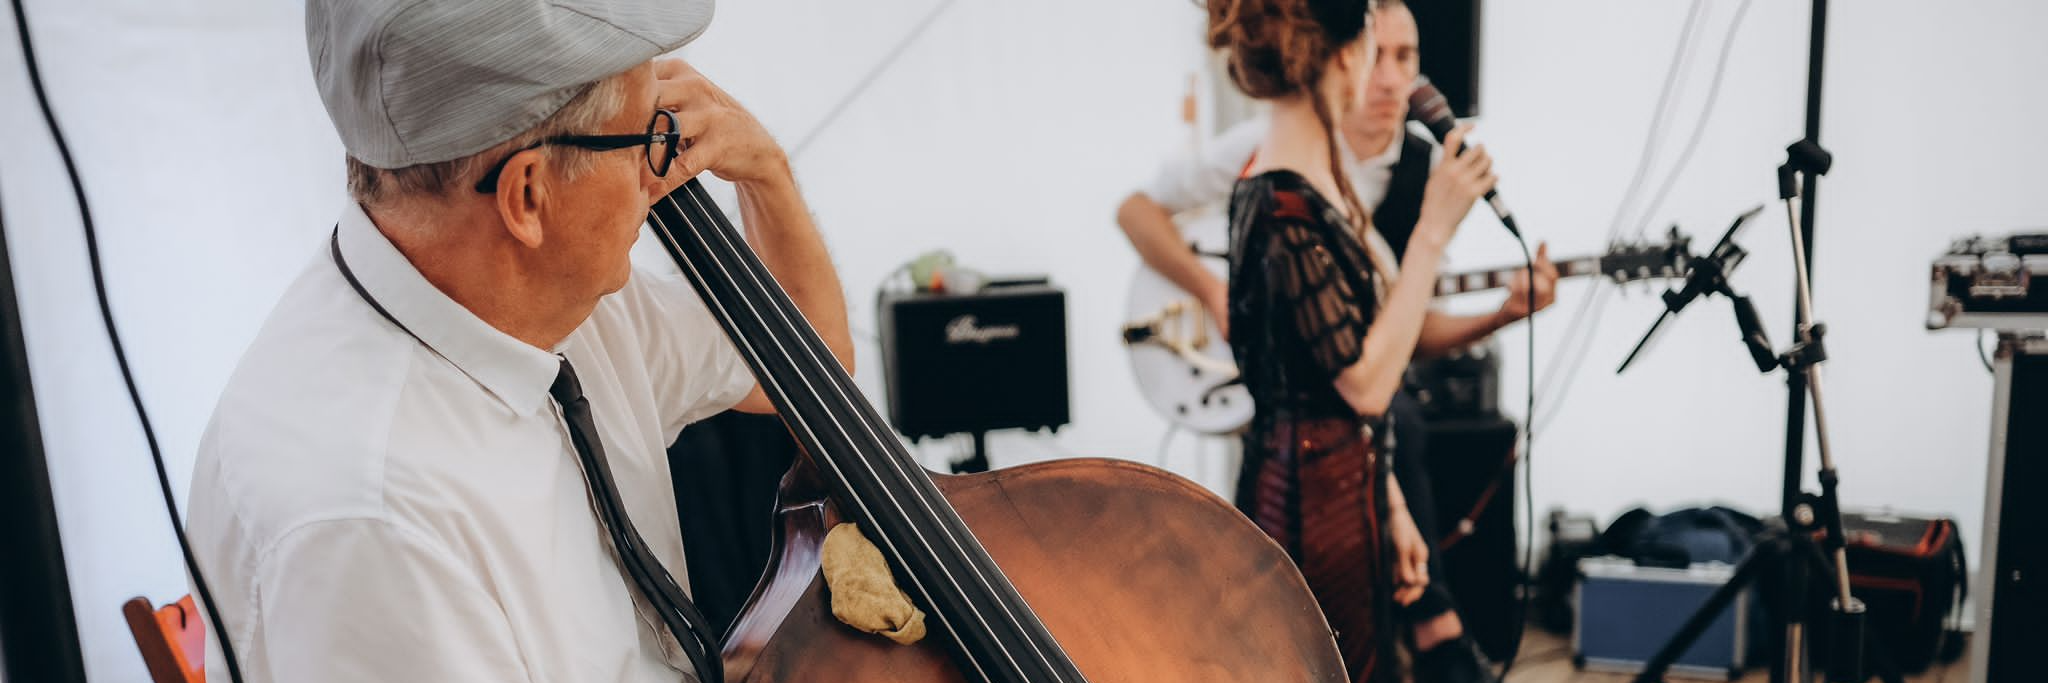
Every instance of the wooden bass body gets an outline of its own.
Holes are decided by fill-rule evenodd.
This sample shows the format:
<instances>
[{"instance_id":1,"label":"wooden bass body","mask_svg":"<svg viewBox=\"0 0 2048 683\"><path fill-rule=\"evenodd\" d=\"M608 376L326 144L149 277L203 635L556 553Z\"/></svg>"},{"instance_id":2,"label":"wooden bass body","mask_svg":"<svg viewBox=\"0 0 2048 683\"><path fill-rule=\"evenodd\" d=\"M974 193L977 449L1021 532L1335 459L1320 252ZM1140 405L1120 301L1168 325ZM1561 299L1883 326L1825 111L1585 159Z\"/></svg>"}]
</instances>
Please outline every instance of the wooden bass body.
<instances>
[{"instance_id":1,"label":"wooden bass body","mask_svg":"<svg viewBox=\"0 0 2048 683\"><path fill-rule=\"evenodd\" d=\"M1047 462L969 475L933 475L940 489L1091 683L1344 682L1345 670L1325 620L1299 571L1280 547L1229 504L1191 482L1152 467L1119 460L1078 459ZM939 632L910 647L854 630L833 617L819 566L819 545L840 514L817 487L805 481L801 463L782 487L775 556L723 648L729 681L749 683L859 681L972 681L960 673Z\"/></svg>"}]
</instances>

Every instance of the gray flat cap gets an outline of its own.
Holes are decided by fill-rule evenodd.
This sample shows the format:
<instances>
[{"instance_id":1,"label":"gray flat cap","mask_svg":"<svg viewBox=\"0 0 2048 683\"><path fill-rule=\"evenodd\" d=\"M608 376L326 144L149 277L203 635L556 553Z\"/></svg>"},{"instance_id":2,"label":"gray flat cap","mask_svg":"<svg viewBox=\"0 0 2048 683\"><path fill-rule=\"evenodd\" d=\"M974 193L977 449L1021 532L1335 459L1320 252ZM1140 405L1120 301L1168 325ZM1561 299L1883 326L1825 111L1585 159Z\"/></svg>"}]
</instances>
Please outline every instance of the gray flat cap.
<instances>
[{"instance_id":1,"label":"gray flat cap","mask_svg":"<svg viewBox=\"0 0 2048 683\"><path fill-rule=\"evenodd\" d=\"M308 47L319 92L348 154L372 166L389 169L462 158L500 144L552 115L588 85L684 45L702 33L713 16L713 0L308 0L305 7Z\"/></svg>"}]
</instances>

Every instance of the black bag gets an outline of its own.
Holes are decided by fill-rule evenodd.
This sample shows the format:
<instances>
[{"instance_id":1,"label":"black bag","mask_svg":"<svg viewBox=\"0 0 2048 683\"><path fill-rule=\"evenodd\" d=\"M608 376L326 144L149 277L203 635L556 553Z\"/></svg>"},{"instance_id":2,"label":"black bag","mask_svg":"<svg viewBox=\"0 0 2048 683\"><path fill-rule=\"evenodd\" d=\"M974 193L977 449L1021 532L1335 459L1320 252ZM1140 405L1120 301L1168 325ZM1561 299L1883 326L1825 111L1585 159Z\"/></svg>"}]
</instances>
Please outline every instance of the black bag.
<instances>
[{"instance_id":1,"label":"black bag","mask_svg":"<svg viewBox=\"0 0 2048 683\"><path fill-rule=\"evenodd\" d=\"M1963 546L1954 521L1947 519L1923 519L1844 511L1843 518L1852 594L1867 605L1870 640L1865 652L1880 650L1904 673L1920 673L1937 661L1953 661L1961 652L1961 639L1956 632L1963 600L1967 595L1967 569ZM1819 638L1827 637L1826 603L1835 594L1826 577L1817 577L1813 595L1818 596L1813 621Z\"/></svg>"},{"instance_id":2,"label":"black bag","mask_svg":"<svg viewBox=\"0 0 2048 683\"><path fill-rule=\"evenodd\" d=\"M1756 536L1764 528L1757 518L1730 508L1716 506L1703 508L1685 508L1658 516L1640 507L1624 513L1601 535L1596 546L1597 552L1629 558L1640 566L1683 568L1695 563L1714 562L1736 564L1748 553Z\"/></svg>"}]
</instances>

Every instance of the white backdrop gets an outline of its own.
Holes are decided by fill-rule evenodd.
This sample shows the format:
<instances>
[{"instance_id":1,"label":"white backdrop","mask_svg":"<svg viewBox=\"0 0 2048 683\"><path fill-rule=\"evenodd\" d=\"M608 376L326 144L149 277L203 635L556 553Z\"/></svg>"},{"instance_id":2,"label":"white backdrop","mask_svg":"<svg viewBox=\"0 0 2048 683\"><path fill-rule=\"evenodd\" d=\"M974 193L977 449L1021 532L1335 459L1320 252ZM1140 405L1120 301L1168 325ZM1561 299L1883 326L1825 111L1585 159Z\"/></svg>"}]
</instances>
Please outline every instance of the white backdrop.
<instances>
[{"instance_id":1,"label":"white backdrop","mask_svg":"<svg viewBox=\"0 0 2048 683\"><path fill-rule=\"evenodd\" d=\"M1075 424L1055 436L1001 435L991 441L997 465L1068 455L1110 455L1158 462L1164 425L1142 406L1114 343L1131 255L1110 218L1117 201L1186 137L1177 113L1188 73L1200 68L1199 12L1182 0L968 2L956 3L795 162L846 281L857 328L872 331L872 283L914 253L943 246L983 271L1048 273L1069 292ZM231 367L286 281L311 256L342 201L340 149L311 86L295 2L30 2L28 9L56 109L79 158L104 240L113 303L181 496L199 432ZM2038 75L2048 68L2048 48L2031 33L2048 18L2048 6L2020 0L1939 3L1867 0L1836 4L1830 41L1824 139L1839 161L1822 188L1817 274L1820 315L1831 324L1830 405L1847 503L1955 515L1973 545L1981 511L1990 385L1964 334L1922 331L1925 265L1952 235L2043 225L2039 165L2048 141L2033 125L2048 106ZM96 319L77 220L52 146L41 128L9 25L0 45L0 179L78 617L94 681L146 680L116 606L135 594L163 602L186 591L143 446ZM1608 517L1629 505L1727 501L1758 511L1775 506L1783 416L1783 381L1753 373L1720 301L1691 308L1639 369L1619 378L1610 372L1657 309L1641 292L1610 302L1569 401L1538 438L1535 502ZM1482 128L1525 227L1564 253L1596 252L1633 166L1686 4L1675 0L1487 3ZM794 145L906 31L946 0L732 2L689 55ZM1653 223L1678 222L1706 241L1736 212L1773 197L1771 169L1801 131L1807 3L1758 1L1735 37L1724 89L1697 154ZM1782 345L1788 336L1790 278L1780 210L1771 210L1744 240L1756 255L1739 276ZM1713 56L1737 2L1709 3L1703 41L1666 142L1667 167L1702 100ZM1474 217L1454 248L1460 266L1508 263L1514 247L1490 220ZM1178 439L1165 463L1215 488L1228 482L1215 447ZM1588 286L1575 283L1540 323L1543 360ZM1521 413L1522 337L1509 333L1504 408ZM880 360L864 341L862 382L878 394Z\"/></svg>"}]
</instances>

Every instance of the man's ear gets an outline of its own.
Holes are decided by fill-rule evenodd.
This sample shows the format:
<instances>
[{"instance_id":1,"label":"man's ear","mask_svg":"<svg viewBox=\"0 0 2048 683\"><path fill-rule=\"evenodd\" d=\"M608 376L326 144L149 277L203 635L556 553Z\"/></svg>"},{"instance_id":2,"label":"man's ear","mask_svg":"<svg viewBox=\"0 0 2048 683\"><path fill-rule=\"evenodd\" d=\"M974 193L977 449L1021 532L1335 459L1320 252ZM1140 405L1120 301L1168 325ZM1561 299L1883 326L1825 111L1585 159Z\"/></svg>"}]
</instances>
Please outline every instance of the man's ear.
<instances>
[{"instance_id":1,"label":"man's ear","mask_svg":"<svg viewBox=\"0 0 2048 683\"><path fill-rule=\"evenodd\" d=\"M1363 70L1370 61L1371 52L1373 48L1373 41L1368 37L1360 41L1363 45L1363 49L1345 49L1339 51L1339 59L1343 68L1347 74L1356 74Z\"/></svg>"},{"instance_id":2,"label":"man's ear","mask_svg":"<svg viewBox=\"0 0 2048 683\"><path fill-rule=\"evenodd\" d=\"M545 238L540 211L549 199L548 190L547 156L536 149L529 149L515 154L509 159L500 175L495 195L496 207L509 234L516 240L530 248L538 248Z\"/></svg>"}]
</instances>

